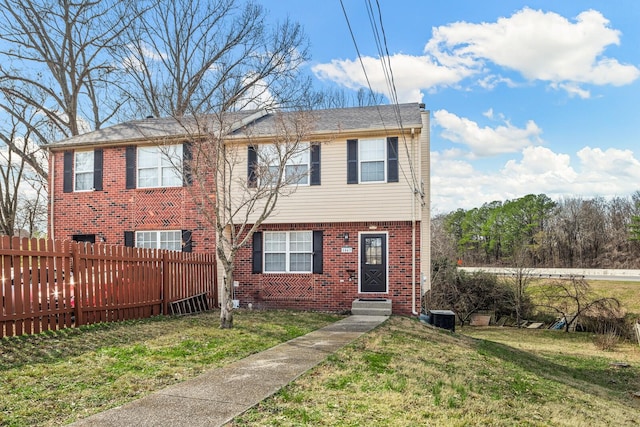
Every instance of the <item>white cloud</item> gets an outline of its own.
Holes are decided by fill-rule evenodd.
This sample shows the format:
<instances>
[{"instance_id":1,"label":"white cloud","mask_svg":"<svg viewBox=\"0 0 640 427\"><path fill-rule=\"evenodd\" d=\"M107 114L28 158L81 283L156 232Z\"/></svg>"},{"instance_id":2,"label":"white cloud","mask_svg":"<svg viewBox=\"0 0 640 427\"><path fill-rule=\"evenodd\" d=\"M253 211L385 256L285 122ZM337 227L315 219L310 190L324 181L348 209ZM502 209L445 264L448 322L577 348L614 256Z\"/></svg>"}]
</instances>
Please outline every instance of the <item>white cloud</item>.
<instances>
[{"instance_id":1,"label":"white cloud","mask_svg":"<svg viewBox=\"0 0 640 427\"><path fill-rule=\"evenodd\" d=\"M613 180L618 180L631 181L633 186L637 186L637 184L640 180L640 161L636 160L631 150L622 150L614 148L605 149L585 147L576 153L580 160L583 170L583 175L593 181L600 181L608 184Z\"/></svg>"},{"instance_id":2,"label":"white cloud","mask_svg":"<svg viewBox=\"0 0 640 427\"><path fill-rule=\"evenodd\" d=\"M166 53L158 53L154 50L146 43L142 42L136 45L132 44L127 45L131 54L122 61L122 66L127 69L132 69L136 71L141 72L148 68L149 62L147 61L155 62L159 62L167 58ZM142 60L142 59L144 59L144 64Z\"/></svg>"},{"instance_id":3,"label":"white cloud","mask_svg":"<svg viewBox=\"0 0 640 427\"><path fill-rule=\"evenodd\" d=\"M276 101L272 93L268 84L262 79L257 79L254 83L250 83L254 80L255 76L248 75L243 79L243 84L250 85L249 88L240 99L236 103L234 107L243 110L262 109L272 107L277 107Z\"/></svg>"},{"instance_id":4,"label":"white cloud","mask_svg":"<svg viewBox=\"0 0 640 427\"><path fill-rule=\"evenodd\" d=\"M615 59L603 56L607 46L620 44L620 32L610 27L608 20L599 11L587 10L571 20L556 13L525 8L508 17L502 17L491 23L479 23L457 22L433 28L431 39L426 43L422 57L400 54L391 55L390 61L400 102L422 102L422 90L430 91L442 87L457 87L466 79L477 76L475 84L490 91L501 83L513 88L519 84L497 73L496 66L505 71L515 71L530 82L545 81L553 88L564 90L572 96L587 98L592 94L580 85L626 85L640 77L640 70L635 66L621 63ZM380 59L365 55L361 60L334 60L329 63L315 65L312 70L319 79L332 81L350 89L366 88L370 84L373 90L388 96L388 86ZM362 69L364 63L369 83Z\"/></svg>"},{"instance_id":5,"label":"white cloud","mask_svg":"<svg viewBox=\"0 0 640 427\"><path fill-rule=\"evenodd\" d=\"M500 172L501 175L519 187L530 185L535 183L555 191L566 188L567 183L574 182L578 175L570 165L570 156L565 154L558 154L545 147L526 147L522 153L522 160L519 162L515 160L509 160Z\"/></svg>"},{"instance_id":6,"label":"white cloud","mask_svg":"<svg viewBox=\"0 0 640 427\"><path fill-rule=\"evenodd\" d=\"M461 66L447 67L435 63L429 56L413 56L401 54L395 54L390 59L398 98L400 102L422 102L423 94L421 88L429 89L440 86L452 86L476 72ZM356 90L363 87L368 87L367 79L374 91L388 95L388 86L385 73L380 59L366 56L362 58L362 63L358 60L334 60L329 63L314 65L312 70L318 78L335 82L350 89ZM366 77L363 69L363 63L366 70Z\"/></svg>"},{"instance_id":7,"label":"white cloud","mask_svg":"<svg viewBox=\"0 0 640 427\"><path fill-rule=\"evenodd\" d=\"M456 143L464 144L470 149L474 156L484 157L498 154L519 152L526 147L541 143L540 135L542 131L533 120L529 120L524 128L519 128L507 122L494 128L488 127L481 127L475 122L467 118L462 118L445 110L434 111L434 124L442 128L441 137ZM484 114L493 117L494 112L491 110Z\"/></svg>"},{"instance_id":8,"label":"white cloud","mask_svg":"<svg viewBox=\"0 0 640 427\"><path fill-rule=\"evenodd\" d=\"M620 32L609 27L609 22L599 11L591 10L580 13L573 22L556 13L525 8L508 18L500 18L494 23L476 23L459 22L434 28L432 39L426 44L425 51L443 64L453 67L462 66L479 70L489 62L504 68L517 71L529 80L543 80L583 96L587 94L576 90L578 84L615 85L627 85L639 77L640 71L636 66L620 64L617 60L602 56L606 46L620 44Z\"/></svg>"}]
</instances>

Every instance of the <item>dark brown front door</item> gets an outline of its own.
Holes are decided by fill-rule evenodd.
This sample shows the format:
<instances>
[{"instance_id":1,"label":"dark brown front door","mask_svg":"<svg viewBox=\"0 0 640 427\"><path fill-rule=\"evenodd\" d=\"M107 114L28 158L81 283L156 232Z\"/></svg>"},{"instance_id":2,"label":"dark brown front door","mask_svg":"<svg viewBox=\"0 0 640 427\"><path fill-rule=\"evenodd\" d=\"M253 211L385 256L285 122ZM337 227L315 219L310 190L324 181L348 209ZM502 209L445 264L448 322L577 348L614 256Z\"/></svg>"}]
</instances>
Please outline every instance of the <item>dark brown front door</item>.
<instances>
[{"instance_id":1,"label":"dark brown front door","mask_svg":"<svg viewBox=\"0 0 640 427\"><path fill-rule=\"evenodd\" d=\"M387 292L387 261L386 234L361 234L361 249L360 254L361 258L361 292Z\"/></svg>"}]
</instances>

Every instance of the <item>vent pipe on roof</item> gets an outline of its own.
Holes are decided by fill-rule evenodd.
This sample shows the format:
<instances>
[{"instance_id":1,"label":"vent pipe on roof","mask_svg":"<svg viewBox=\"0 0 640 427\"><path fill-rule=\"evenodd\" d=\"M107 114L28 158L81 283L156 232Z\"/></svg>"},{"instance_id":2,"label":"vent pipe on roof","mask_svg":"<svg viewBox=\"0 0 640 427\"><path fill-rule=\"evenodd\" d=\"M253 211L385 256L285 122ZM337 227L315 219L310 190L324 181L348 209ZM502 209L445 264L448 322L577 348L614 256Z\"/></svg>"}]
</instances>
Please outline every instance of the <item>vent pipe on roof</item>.
<instances>
[{"instance_id":1,"label":"vent pipe on roof","mask_svg":"<svg viewBox=\"0 0 640 427\"><path fill-rule=\"evenodd\" d=\"M419 106L420 109L424 110L426 107L425 103L420 103Z\"/></svg>"}]
</instances>

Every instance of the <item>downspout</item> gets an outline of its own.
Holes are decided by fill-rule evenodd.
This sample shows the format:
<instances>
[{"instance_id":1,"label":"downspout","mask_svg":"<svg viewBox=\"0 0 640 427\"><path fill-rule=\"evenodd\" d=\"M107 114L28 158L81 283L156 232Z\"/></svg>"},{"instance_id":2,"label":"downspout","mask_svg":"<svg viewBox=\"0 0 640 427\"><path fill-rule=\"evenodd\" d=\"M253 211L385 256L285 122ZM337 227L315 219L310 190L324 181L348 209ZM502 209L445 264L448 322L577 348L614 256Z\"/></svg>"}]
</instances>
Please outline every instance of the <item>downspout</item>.
<instances>
[{"instance_id":1,"label":"downspout","mask_svg":"<svg viewBox=\"0 0 640 427\"><path fill-rule=\"evenodd\" d=\"M412 200L411 206L412 212L411 216L412 220L412 292L412 314L416 316L420 314L416 310L416 239L416 231L415 208L416 191L413 173L411 185L412 192L411 196ZM414 128L411 128L411 145L412 157L411 162L415 162L415 143Z\"/></svg>"},{"instance_id":2,"label":"downspout","mask_svg":"<svg viewBox=\"0 0 640 427\"><path fill-rule=\"evenodd\" d=\"M49 188L50 210L49 226L50 236L49 236L51 240L55 240L54 229L54 206L55 194L54 190L55 176L55 156L53 152L49 151L50 155L50 183Z\"/></svg>"}]
</instances>

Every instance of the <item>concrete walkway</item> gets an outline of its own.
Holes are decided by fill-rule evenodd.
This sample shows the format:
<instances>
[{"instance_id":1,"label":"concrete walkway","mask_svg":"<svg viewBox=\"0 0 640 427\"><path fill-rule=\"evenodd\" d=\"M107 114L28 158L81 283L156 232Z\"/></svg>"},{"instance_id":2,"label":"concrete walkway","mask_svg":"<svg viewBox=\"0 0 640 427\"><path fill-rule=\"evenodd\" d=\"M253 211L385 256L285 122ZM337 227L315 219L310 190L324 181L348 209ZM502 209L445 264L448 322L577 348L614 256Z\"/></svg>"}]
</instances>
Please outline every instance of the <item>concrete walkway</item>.
<instances>
[{"instance_id":1,"label":"concrete walkway","mask_svg":"<svg viewBox=\"0 0 640 427\"><path fill-rule=\"evenodd\" d=\"M162 425L221 426L274 393L325 359L328 355L384 322L387 316L351 316L301 337L294 339L221 368L211 370L191 380L174 385L122 406L106 411L76 422L72 426L157 426Z\"/></svg>"}]
</instances>

